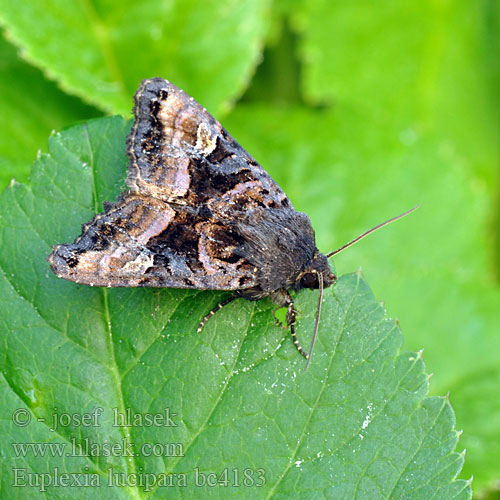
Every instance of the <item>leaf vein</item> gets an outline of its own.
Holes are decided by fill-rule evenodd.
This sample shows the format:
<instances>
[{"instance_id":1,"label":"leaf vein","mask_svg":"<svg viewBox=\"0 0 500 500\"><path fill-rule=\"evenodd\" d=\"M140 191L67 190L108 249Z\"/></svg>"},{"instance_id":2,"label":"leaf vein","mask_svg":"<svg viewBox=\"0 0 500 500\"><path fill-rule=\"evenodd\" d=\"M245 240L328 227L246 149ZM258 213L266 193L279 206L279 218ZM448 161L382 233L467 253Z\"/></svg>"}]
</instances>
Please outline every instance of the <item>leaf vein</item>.
<instances>
[{"instance_id":1,"label":"leaf vein","mask_svg":"<svg viewBox=\"0 0 500 500\"><path fill-rule=\"evenodd\" d=\"M340 330L340 334L335 345L328 368L327 375L324 380L320 390L317 396L308 418L303 427L301 434L297 440L297 444L287 465L278 478L275 484L269 491L267 498L268 499L272 498L274 492L291 468L294 462L305 435L306 429L310 422L325 389L327 380L328 380L335 356L337 348L345 330L346 319L356 297L356 293L353 294L348 305L345 309L344 317L342 326ZM359 289L359 284L360 280L358 275L355 293Z\"/></svg>"},{"instance_id":2,"label":"leaf vein","mask_svg":"<svg viewBox=\"0 0 500 500\"><path fill-rule=\"evenodd\" d=\"M255 304L252 302L252 309L249 316L244 336L240 343L239 350L232 367L218 396L210 411L208 412L207 416L196 433L191 439L189 443L184 448L184 452L183 456L185 456L190 448L200 435L206 428L206 426L212 416L220 403L222 398L235 374L234 367L237 366L242 350L243 345L248 334L255 310ZM179 457L172 465L167 473L172 472L183 457ZM157 483L147 497L148 498L153 494L157 487Z\"/></svg>"}]
</instances>

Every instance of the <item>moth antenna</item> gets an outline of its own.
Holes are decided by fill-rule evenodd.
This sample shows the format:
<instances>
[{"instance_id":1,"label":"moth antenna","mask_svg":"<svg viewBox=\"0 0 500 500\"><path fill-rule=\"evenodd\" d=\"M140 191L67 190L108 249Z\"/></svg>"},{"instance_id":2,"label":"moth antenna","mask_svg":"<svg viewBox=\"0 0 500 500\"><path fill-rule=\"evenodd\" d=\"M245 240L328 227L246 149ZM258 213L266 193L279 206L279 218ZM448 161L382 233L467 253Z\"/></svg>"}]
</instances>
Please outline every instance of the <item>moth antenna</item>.
<instances>
[{"instance_id":1,"label":"moth antenna","mask_svg":"<svg viewBox=\"0 0 500 500\"><path fill-rule=\"evenodd\" d=\"M306 364L304 371L307 369L311 360L313 350L319 326L323 293L323 277L321 273L317 271L315 271L318 277L319 287L319 294L317 310L315 324L310 348Z\"/></svg>"},{"instance_id":2,"label":"moth antenna","mask_svg":"<svg viewBox=\"0 0 500 500\"><path fill-rule=\"evenodd\" d=\"M381 223L366 231L354 239L342 246L338 249L327 254L326 257L329 258L339 253L350 246L354 244L368 235L373 232L411 213L421 206L419 204L407 211L399 215L389 219Z\"/></svg>"}]
</instances>

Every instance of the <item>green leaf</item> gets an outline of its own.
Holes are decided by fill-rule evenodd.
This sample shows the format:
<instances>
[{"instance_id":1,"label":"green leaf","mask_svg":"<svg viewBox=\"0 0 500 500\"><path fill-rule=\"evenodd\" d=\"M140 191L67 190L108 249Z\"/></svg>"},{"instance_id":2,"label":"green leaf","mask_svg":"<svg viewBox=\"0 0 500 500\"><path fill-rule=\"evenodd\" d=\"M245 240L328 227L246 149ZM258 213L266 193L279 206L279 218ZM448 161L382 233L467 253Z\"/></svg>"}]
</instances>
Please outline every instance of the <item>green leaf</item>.
<instances>
[{"instance_id":1,"label":"green leaf","mask_svg":"<svg viewBox=\"0 0 500 500\"><path fill-rule=\"evenodd\" d=\"M480 222L487 219L493 205L487 184L464 167L464 158L450 145L444 146L432 135L416 136L410 145L400 139L395 131L352 107L338 104L332 111L315 111L298 108L283 110L268 105L240 107L225 120L225 126L273 176L289 195L296 208L309 214L316 232L319 249L325 252L337 248L372 226L421 202L422 206L414 214L378 232L337 256L335 262L339 273L351 272L361 268L378 296L384 298L390 314L398 317L404 327L406 344L411 349L425 348L426 363L433 376L431 390L435 395L451 390L452 399L468 397L469 405L485 407L484 393L466 390L460 381L496 370L500 363L499 339L498 335L500 291L491 278L492 241L489 228ZM467 450L478 469L467 469L483 487L491 483L496 476L484 477L494 468L487 464L495 463L496 455L482 452L491 449L490 442L496 434L488 436L484 429L493 429L498 421L495 411L483 413L483 427L478 428L476 418L467 411L457 412L458 425L475 445ZM250 129L251 122L260 126Z\"/></svg>"},{"instance_id":2,"label":"green leaf","mask_svg":"<svg viewBox=\"0 0 500 500\"><path fill-rule=\"evenodd\" d=\"M422 359L419 353L401 352L402 336L397 324L388 318L360 274L345 275L326 292L316 349L308 371L285 330L273 325L270 302L235 301L212 318L201 335L195 332L199 320L224 294L170 290L92 288L56 279L45 260L53 244L72 240L104 200L113 200L123 187L126 163L124 147L129 125L118 117L91 121L50 137L48 154L35 161L31 185L14 184L0 196L0 310L2 343L0 385L2 396L0 430L2 455L2 498L17 498L20 490L13 487L13 467L34 474L64 472L95 474L102 485L84 488L50 487L43 494L37 486L23 488L23 497L36 498L150 498L235 498L414 498L465 499L471 496L470 482L456 479L464 458L454 451L458 439L453 412L446 398L425 398L428 386ZM137 456L62 456L50 452L44 457L16 457L13 443L85 443L86 438L95 443L134 443ZM125 475L175 473L174 483L185 475L186 486L108 487L108 470ZM296 296L300 313L298 333L305 344L310 341L318 293L305 291ZM141 415L170 413L165 425L113 427L113 410ZM80 415L103 408L98 425L61 425L53 432L53 415ZM27 408L31 421L25 428L15 424L14 411ZM195 486L211 472L229 485ZM146 446L156 444L170 456L145 456Z\"/></svg>"},{"instance_id":3,"label":"green leaf","mask_svg":"<svg viewBox=\"0 0 500 500\"><path fill-rule=\"evenodd\" d=\"M0 0L0 19L5 25L10 39L23 48L24 57L60 83L62 88L105 110L121 113L130 113L132 97L141 79L157 76L168 78L214 110L220 110L243 90L259 57L261 45L266 33L269 0L236 3L229 0L209 0L202 2L189 2L178 0L169 2L122 0L101 2L69 2L62 0L47 2L12 2L8 0Z\"/></svg>"},{"instance_id":4,"label":"green leaf","mask_svg":"<svg viewBox=\"0 0 500 500\"><path fill-rule=\"evenodd\" d=\"M298 53L302 61L302 93L307 102L331 106L331 116L287 113L277 113L274 119L269 118L269 109L234 116L237 136L250 141L252 152L266 165L281 165L279 178L299 208L311 214L323 249L336 248L371 226L422 202L417 213L339 255L335 262L342 272L362 267L377 296L385 297L390 314L397 314L405 330L408 348L425 348L427 366L434 375L430 392L439 394L451 388L451 396L467 407L484 409L480 426L472 411L457 412L458 427L463 429L469 458L466 475L474 474L476 491L480 492L498 481L497 454L490 443L498 438L493 430L498 424L493 396L467 389L469 379L493 385L492 374L500 364L500 338L497 333L500 320L498 192L500 151L498 111L500 107L500 11L498 2L436 1L384 2L342 2L279 0L301 37ZM245 130L249 122L266 123L262 135L257 127L249 134ZM492 394L500 392L499 383Z\"/></svg>"},{"instance_id":5,"label":"green leaf","mask_svg":"<svg viewBox=\"0 0 500 500\"><path fill-rule=\"evenodd\" d=\"M500 370L496 368L485 367L458 379L450 388L452 402L457 415L463 415L467 426L472 431L463 433L460 443L467 451L467 460L463 472L466 477L474 473L474 483L483 488L487 487L498 492L495 479L498 478L498 458L500 454L500 402L498 396L498 387L500 387Z\"/></svg>"},{"instance_id":6,"label":"green leaf","mask_svg":"<svg viewBox=\"0 0 500 500\"><path fill-rule=\"evenodd\" d=\"M19 59L14 48L0 34L0 108L2 112L2 119L0 123L0 192L14 177L21 182L26 180L38 150L46 144L46 139L52 130L59 129L73 122L98 116L99 112L78 100L63 93L52 83L45 79L40 72Z\"/></svg>"},{"instance_id":7,"label":"green leaf","mask_svg":"<svg viewBox=\"0 0 500 500\"><path fill-rule=\"evenodd\" d=\"M375 114L381 122L399 128L400 134L424 133L436 133L443 142L452 141L458 151L472 159L474 169L491 180L496 178L496 162L492 162L492 157L498 160L500 129L496 114L500 101L498 88L499 68L499 9L492 2L459 0L442 2L426 1L392 2L382 7L368 0L357 2L342 2L327 6L324 0L303 1L303 8L292 15L296 26L304 35L301 53L304 63L303 86L306 96L316 102L348 103Z\"/></svg>"}]
</instances>

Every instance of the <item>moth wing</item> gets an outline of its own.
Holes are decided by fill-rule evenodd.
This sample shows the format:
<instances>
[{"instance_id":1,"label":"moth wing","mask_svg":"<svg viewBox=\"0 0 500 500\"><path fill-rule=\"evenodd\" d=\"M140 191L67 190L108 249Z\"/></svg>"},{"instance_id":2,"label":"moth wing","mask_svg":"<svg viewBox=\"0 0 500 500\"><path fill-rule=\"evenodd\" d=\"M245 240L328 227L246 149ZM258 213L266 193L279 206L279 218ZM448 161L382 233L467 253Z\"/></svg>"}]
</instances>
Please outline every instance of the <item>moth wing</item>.
<instances>
[{"instance_id":1,"label":"moth wing","mask_svg":"<svg viewBox=\"0 0 500 500\"><path fill-rule=\"evenodd\" d=\"M82 234L74 243L55 246L48 260L54 273L62 278L82 284L113 287L139 287L137 286L230 290L249 288L257 284L257 270L242 257L236 255L235 251L242 243L241 237L233 228L213 219L178 210L164 201L132 194L126 194L114 204L107 204L105 213L96 215L89 223L83 225Z\"/></svg>"},{"instance_id":2,"label":"moth wing","mask_svg":"<svg viewBox=\"0 0 500 500\"><path fill-rule=\"evenodd\" d=\"M286 263L293 245L291 240L278 252L278 240L286 241L290 234L299 239L304 228L293 231L299 216L282 190L266 172L222 127L199 103L173 84L159 77L142 82L135 96L135 121L127 141L127 152L130 160L127 181L130 188L115 204L106 204L105 213L97 215L83 227L82 234L73 244L55 246L48 260L57 276L80 283L99 286L140 286L230 290L241 290L261 285L266 269L257 269L256 265L275 260ZM289 274L288 269L297 267L291 263L279 276ZM276 250L269 254L268 245Z\"/></svg>"},{"instance_id":3,"label":"moth wing","mask_svg":"<svg viewBox=\"0 0 500 500\"><path fill-rule=\"evenodd\" d=\"M130 160L127 182L132 192L185 206L198 207L212 200L228 199L233 194L241 199L243 191L252 191L254 199L259 199L263 205L271 207L293 208L286 195L265 171L196 100L171 83L161 78L143 80L136 94L134 110L135 121L127 142L127 150Z\"/></svg>"}]
</instances>

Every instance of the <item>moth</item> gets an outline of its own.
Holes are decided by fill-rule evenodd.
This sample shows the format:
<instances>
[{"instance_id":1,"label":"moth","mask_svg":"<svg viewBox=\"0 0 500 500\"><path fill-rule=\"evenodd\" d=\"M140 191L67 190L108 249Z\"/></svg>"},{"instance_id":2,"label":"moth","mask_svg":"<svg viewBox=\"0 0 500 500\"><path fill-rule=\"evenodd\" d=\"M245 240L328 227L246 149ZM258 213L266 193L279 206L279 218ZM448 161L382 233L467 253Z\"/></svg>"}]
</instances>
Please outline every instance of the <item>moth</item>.
<instances>
[{"instance_id":1,"label":"moth","mask_svg":"<svg viewBox=\"0 0 500 500\"><path fill-rule=\"evenodd\" d=\"M80 284L108 287L161 287L233 291L232 295L207 314L198 327L200 332L210 316L225 305L241 297L252 301L267 297L279 307L287 307L286 321L297 349L309 362L318 327L323 289L331 286L337 279L330 269L328 259L370 232L406 214L396 217L373 228L338 250L324 255L316 247L315 234L308 216L295 210L287 196L270 176L196 100L162 77L143 80L135 94L134 123L127 139L128 171L127 188L114 203L104 203L104 211L82 226L82 233L73 243L56 245L48 258L52 270L57 276ZM290 290L298 291L303 288L320 289L313 341L308 353L302 348L295 333L296 311Z\"/></svg>"}]
</instances>

